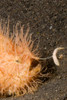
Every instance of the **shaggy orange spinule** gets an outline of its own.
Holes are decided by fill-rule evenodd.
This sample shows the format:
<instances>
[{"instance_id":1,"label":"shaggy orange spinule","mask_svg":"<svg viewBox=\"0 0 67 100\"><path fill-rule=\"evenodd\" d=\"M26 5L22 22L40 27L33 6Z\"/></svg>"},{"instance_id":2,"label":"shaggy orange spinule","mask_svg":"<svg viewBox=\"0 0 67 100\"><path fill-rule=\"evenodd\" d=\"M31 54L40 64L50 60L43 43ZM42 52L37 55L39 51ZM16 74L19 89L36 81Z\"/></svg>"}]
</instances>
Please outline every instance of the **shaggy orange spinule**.
<instances>
[{"instance_id":1,"label":"shaggy orange spinule","mask_svg":"<svg viewBox=\"0 0 67 100\"><path fill-rule=\"evenodd\" d=\"M35 57L33 52L30 51L31 48L32 50L32 43L31 38L28 36L29 34L28 35L29 31L29 27L27 30L25 35L23 37L23 28L22 26L20 30L18 33L17 24L15 29L13 33L13 35L12 33L10 38L9 35L9 25L7 28L5 24L2 28L1 23L0 26L0 94L2 95L6 95L6 94L10 95L12 94L17 96L21 94L25 94L26 92L30 92L30 93L36 90L38 86L38 82L36 81L35 80L36 76L37 78L41 70L41 65L39 64L31 70L30 69L31 64L32 60L32 59L39 60L39 59L44 60L48 58L43 58ZM59 65L59 63L56 57L56 52L57 52L56 50L53 54L53 58L57 65ZM60 48L57 50L61 49L63 48ZM27 40L28 38L28 42ZM30 50L29 48L30 46Z\"/></svg>"}]
</instances>

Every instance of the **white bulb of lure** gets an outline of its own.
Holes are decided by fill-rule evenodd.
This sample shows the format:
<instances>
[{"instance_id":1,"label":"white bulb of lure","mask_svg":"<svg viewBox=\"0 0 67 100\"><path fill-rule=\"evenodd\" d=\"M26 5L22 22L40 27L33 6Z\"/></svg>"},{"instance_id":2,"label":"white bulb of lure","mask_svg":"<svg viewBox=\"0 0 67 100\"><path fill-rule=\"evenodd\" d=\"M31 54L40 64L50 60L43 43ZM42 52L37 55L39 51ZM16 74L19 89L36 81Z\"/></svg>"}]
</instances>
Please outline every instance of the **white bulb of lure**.
<instances>
[{"instance_id":1,"label":"white bulb of lure","mask_svg":"<svg viewBox=\"0 0 67 100\"><path fill-rule=\"evenodd\" d=\"M58 51L64 49L63 47L59 47L55 49L52 56L54 62L58 67L60 65L59 61L56 54L57 54Z\"/></svg>"}]
</instances>

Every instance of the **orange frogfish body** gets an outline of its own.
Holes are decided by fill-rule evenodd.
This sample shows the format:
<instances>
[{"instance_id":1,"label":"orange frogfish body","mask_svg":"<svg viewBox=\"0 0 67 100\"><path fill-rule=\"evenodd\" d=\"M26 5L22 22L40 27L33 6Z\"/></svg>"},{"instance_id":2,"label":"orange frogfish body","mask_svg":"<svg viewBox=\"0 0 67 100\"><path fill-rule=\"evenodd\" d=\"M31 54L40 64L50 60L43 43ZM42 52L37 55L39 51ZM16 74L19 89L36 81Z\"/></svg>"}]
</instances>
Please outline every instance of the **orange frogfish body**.
<instances>
[{"instance_id":1,"label":"orange frogfish body","mask_svg":"<svg viewBox=\"0 0 67 100\"><path fill-rule=\"evenodd\" d=\"M34 55L30 52L28 45L29 42L27 42L25 37L23 37L23 31L20 32L20 36L19 33L15 33L15 35L16 35L14 40L12 40L12 37L8 37L5 33L5 35L3 34L3 30L4 29L0 28L0 94L3 95L7 95L5 94L12 95L17 95L17 96L21 94L25 94L26 92L30 92L35 91L37 87L37 83L34 81L34 77L38 74L36 73L39 73L41 69L41 67L39 64L35 69L34 67L31 71L30 69L31 63L31 57L32 59ZM21 42L20 40L21 38ZM6 32L7 34L7 31ZM8 34L9 36L9 33Z\"/></svg>"}]
</instances>

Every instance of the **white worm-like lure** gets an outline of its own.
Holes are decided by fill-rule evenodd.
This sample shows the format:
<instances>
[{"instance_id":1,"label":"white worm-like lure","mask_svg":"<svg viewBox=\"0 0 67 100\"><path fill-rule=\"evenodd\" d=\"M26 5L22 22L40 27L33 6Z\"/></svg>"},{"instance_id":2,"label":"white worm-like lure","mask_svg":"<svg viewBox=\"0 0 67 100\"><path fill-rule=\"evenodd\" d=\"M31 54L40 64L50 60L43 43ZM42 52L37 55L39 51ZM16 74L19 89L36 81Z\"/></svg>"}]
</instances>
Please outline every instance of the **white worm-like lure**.
<instances>
[{"instance_id":1,"label":"white worm-like lure","mask_svg":"<svg viewBox=\"0 0 67 100\"><path fill-rule=\"evenodd\" d=\"M41 60L45 60L53 58L54 63L58 66L60 66L60 65L59 61L57 57L57 52L60 50L65 49L62 47L56 47L58 48L54 49L52 56L46 57L48 58L42 58L36 57L36 59Z\"/></svg>"}]
</instances>

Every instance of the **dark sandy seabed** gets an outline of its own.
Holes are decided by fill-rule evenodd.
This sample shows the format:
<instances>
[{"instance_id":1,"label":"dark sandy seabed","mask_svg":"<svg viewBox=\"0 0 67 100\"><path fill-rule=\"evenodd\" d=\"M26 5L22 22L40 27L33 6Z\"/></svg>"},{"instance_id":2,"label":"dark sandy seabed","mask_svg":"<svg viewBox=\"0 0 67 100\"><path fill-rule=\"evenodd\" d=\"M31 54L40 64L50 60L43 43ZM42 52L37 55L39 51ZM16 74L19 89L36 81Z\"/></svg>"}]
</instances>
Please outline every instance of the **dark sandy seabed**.
<instances>
[{"instance_id":1,"label":"dark sandy seabed","mask_svg":"<svg viewBox=\"0 0 67 100\"><path fill-rule=\"evenodd\" d=\"M30 34L31 32L33 33L33 37L32 40L37 39L34 41L34 45L39 42L39 46L38 50L40 53L41 57L47 57L52 55L53 50L57 47L61 46L66 47L67 45L67 23L67 18L66 20L67 14L67 0L0 0L0 19L4 19L2 20L7 21L9 15L10 19L10 28L12 31L12 26L16 24L17 22L21 22L22 26L24 24L26 28L27 24L28 23L29 23L30 29ZM64 58L61 60L60 61L60 67L58 67L53 64L52 66L56 67L57 69L54 76L39 87L37 91L33 94L26 94L25 96L21 96L16 98L6 98L0 99L1 100L67 100L67 55L67 50L64 50L64 52L61 52L64 54ZM49 67L52 63L52 61L49 61Z\"/></svg>"}]
</instances>

